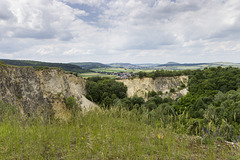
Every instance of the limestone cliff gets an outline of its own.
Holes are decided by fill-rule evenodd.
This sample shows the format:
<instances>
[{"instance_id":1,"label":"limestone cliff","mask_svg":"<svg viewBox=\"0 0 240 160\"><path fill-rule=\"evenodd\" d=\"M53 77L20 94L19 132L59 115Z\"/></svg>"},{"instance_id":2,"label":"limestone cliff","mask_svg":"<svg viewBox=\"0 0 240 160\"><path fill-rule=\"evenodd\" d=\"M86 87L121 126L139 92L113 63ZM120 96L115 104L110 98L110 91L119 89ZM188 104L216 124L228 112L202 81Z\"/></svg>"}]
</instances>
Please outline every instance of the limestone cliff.
<instances>
[{"instance_id":1,"label":"limestone cliff","mask_svg":"<svg viewBox=\"0 0 240 160\"><path fill-rule=\"evenodd\" d=\"M184 88L179 90L179 88L182 84L186 84L184 85L187 86L188 78L188 76L178 76L174 77L157 77L157 78L153 80L152 78L141 78L143 79L136 78L131 80L131 79L118 80L120 81L118 82L123 82L128 88L127 93L128 97L131 97L135 95L140 96L145 98L148 92L153 90L154 91L156 92L161 91L163 94L163 96L169 96L175 99L176 98L180 96L186 95L188 91L187 88ZM176 92L174 93L170 93L170 89L172 88L175 89Z\"/></svg>"},{"instance_id":2,"label":"limestone cliff","mask_svg":"<svg viewBox=\"0 0 240 160\"><path fill-rule=\"evenodd\" d=\"M3 65L0 65L0 100L5 102L19 107L21 112L27 114L40 113L46 110L50 110L54 111L56 118L65 118L69 116L69 112L66 108L64 100L67 97L71 96L75 98L79 104L80 107L88 109L92 106L96 105L85 98L86 91L85 86L87 82L83 79L75 76L71 74L65 74L62 70L58 69L48 69L44 70L36 71L31 67L19 67Z\"/></svg>"}]
</instances>

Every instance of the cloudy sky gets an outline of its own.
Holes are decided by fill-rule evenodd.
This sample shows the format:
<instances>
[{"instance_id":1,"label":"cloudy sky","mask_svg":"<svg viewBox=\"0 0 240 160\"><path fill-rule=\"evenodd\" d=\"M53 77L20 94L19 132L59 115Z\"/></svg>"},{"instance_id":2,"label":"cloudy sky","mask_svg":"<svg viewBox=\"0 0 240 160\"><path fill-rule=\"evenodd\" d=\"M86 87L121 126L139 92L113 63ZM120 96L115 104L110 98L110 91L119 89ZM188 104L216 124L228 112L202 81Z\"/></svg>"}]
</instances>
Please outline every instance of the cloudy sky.
<instances>
[{"instance_id":1,"label":"cloudy sky","mask_svg":"<svg viewBox=\"0 0 240 160\"><path fill-rule=\"evenodd\" d=\"M239 0L0 0L0 59L18 59L33 60L53 62L79 62L90 61L106 63L119 62L142 63L165 63L172 61L183 63L204 62L215 62L219 61L240 63L240 4Z\"/></svg>"}]
</instances>

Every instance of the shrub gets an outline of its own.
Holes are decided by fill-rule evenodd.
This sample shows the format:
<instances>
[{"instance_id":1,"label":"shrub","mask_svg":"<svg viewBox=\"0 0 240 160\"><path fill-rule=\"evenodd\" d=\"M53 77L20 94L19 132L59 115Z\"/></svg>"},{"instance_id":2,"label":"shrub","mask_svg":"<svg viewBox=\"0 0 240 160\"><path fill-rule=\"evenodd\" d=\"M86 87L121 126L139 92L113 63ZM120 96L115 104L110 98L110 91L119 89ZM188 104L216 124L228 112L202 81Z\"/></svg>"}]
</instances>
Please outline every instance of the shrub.
<instances>
[{"instance_id":1,"label":"shrub","mask_svg":"<svg viewBox=\"0 0 240 160\"><path fill-rule=\"evenodd\" d=\"M2 66L6 65L6 63L2 61L0 61L0 65L4 65Z\"/></svg>"},{"instance_id":2,"label":"shrub","mask_svg":"<svg viewBox=\"0 0 240 160\"><path fill-rule=\"evenodd\" d=\"M183 88L187 87L186 86L183 82L180 87Z\"/></svg>"},{"instance_id":3,"label":"shrub","mask_svg":"<svg viewBox=\"0 0 240 160\"><path fill-rule=\"evenodd\" d=\"M170 90L171 93L174 93L175 91L174 87L173 89L172 87Z\"/></svg>"},{"instance_id":4,"label":"shrub","mask_svg":"<svg viewBox=\"0 0 240 160\"><path fill-rule=\"evenodd\" d=\"M78 105L77 102L77 101L74 97L70 96L71 97L67 97L65 100L66 107L71 110L74 109L76 109Z\"/></svg>"},{"instance_id":5,"label":"shrub","mask_svg":"<svg viewBox=\"0 0 240 160\"><path fill-rule=\"evenodd\" d=\"M163 94L162 91L158 91L157 93L158 95L162 95Z\"/></svg>"},{"instance_id":6,"label":"shrub","mask_svg":"<svg viewBox=\"0 0 240 160\"><path fill-rule=\"evenodd\" d=\"M149 92L148 93L148 97L153 97L158 94L153 90Z\"/></svg>"}]
</instances>

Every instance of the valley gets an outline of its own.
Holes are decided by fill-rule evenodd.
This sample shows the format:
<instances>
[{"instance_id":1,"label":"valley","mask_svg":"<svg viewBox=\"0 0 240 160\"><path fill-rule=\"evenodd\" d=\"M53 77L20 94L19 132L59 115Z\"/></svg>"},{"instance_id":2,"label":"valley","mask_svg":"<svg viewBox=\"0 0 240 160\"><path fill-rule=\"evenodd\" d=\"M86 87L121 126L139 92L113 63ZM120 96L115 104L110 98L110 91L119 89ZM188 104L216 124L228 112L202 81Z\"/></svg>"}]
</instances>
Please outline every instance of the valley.
<instances>
[{"instance_id":1,"label":"valley","mask_svg":"<svg viewBox=\"0 0 240 160\"><path fill-rule=\"evenodd\" d=\"M209 159L238 159L240 156L238 148L240 131L239 113L240 91L240 69L236 67L219 66L193 70L151 70L107 67L103 73L96 73L104 70L101 68L93 68L84 78L79 75L83 73L69 71L54 67L24 66L15 66L0 62L0 103L1 145L6 144L4 148L0 148L0 156L9 159L20 157L34 159L75 159L80 157L86 159L136 158L137 156L147 159L201 159L205 156ZM120 78L117 74L128 75L132 77ZM37 141L40 147L34 145L32 139ZM30 146L34 150L26 151ZM115 76L110 74L115 72ZM12 150L13 145L16 149ZM57 139L61 139L60 143Z\"/></svg>"}]
</instances>

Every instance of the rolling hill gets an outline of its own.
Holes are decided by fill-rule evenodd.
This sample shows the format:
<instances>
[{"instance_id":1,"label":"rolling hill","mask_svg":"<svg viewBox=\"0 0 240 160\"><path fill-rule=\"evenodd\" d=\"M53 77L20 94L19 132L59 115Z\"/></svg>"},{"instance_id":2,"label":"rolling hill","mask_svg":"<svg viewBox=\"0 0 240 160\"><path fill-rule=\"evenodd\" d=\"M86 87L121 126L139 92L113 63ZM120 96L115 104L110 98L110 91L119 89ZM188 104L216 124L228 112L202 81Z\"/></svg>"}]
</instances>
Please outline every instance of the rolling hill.
<instances>
[{"instance_id":1,"label":"rolling hill","mask_svg":"<svg viewBox=\"0 0 240 160\"><path fill-rule=\"evenodd\" d=\"M100 68L109 68L110 66L105 64L94 62L78 62L74 63L69 63L75 65L76 65L83 68L83 69L87 69Z\"/></svg>"},{"instance_id":2,"label":"rolling hill","mask_svg":"<svg viewBox=\"0 0 240 160\"><path fill-rule=\"evenodd\" d=\"M73 72L82 73L91 72L90 70L84 69L81 67L76 65L63 63L54 63L44 62L36 61L20 60L14 60L4 59L0 59L0 61L4 61L3 62L9 65L20 66L31 66L35 68L40 66L55 67L61 68L66 71Z\"/></svg>"}]
</instances>

